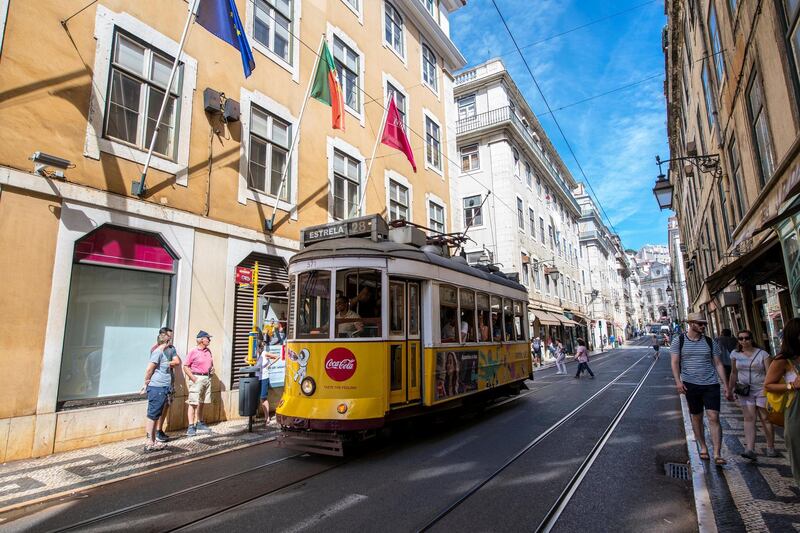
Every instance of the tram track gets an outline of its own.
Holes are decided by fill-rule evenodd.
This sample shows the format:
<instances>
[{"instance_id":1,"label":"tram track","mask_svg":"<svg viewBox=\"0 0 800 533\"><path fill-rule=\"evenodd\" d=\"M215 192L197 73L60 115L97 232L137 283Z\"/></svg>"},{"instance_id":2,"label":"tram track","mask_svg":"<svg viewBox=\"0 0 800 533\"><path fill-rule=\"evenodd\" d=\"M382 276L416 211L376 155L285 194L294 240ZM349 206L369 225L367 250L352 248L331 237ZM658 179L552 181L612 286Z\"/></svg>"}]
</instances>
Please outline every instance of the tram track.
<instances>
[{"instance_id":1,"label":"tram track","mask_svg":"<svg viewBox=\"0 0 800 533\"><path fill-rule=\"evenodd\" d=\"M574 418L585 408L591 404L601 395L619 382L622 378L642 361L649 358L650 354L645 354L620 373L612 380L533 439L511 456L498 468L475 484L416 531L423 532L429 531L517 461ZM567 505L590 468L621 420L625 413L657 362L654 358L649 366L608 426L597 441L579 468L569 481L538 527L536 531L550 531Z\"/></svg>"}]
</instances>

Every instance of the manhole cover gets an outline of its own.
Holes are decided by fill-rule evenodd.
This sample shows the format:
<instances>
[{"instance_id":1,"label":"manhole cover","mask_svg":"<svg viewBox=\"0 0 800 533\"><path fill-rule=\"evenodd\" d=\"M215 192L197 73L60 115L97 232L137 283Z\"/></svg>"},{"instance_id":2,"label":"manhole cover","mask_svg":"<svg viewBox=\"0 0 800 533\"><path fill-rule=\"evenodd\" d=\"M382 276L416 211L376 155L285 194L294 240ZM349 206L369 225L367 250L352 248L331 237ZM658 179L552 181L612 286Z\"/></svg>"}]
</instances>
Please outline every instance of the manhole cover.
<instances>
[{"instance_id":1,"label":"manhole cover","mask_svg":"<svg viewBox=\"0 0 800 533\"><path fill-rule=\"evenodd\" d=\"M685 480L689 480L689 468L687 464L677 463L665 463L664 466L665 470L665 474L669 477L677 479Z\"/></svg>"}]
</instances>

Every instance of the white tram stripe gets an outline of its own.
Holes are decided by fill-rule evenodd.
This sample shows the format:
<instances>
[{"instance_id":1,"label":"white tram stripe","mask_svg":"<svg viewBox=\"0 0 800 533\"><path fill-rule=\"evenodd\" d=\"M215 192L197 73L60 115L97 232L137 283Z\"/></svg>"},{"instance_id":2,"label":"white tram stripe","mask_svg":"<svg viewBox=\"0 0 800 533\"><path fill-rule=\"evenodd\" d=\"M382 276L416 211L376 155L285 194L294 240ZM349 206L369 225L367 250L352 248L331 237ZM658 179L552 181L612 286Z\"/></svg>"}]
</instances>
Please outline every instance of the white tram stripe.
<instances>
[{"instance_id":1,"label":"white tram stripe","mask_svg":"<svg viewBox=\"0 0 800 533\"><path fill-rule=\"evenodd\" d=\"M322 511L287 530L287 533L297 533L305 530L328 518L332 515L342 511L359 503L367 499L367 495L353 494L344 498L335 504L327 508Z\"/></svg>"}]
</instances>

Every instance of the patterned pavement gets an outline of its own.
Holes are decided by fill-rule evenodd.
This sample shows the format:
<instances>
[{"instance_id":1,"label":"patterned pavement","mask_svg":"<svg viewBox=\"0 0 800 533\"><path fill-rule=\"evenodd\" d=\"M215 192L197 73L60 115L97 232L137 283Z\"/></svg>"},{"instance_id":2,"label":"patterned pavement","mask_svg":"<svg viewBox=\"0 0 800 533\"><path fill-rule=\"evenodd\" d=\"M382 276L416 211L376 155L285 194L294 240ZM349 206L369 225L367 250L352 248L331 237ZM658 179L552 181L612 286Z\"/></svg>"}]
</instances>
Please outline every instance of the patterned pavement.
<instances>
[{"instance_id":1,"label":"patterned pavement","mask_svg":"<svg viewBox=\"0 0 800 533\"><path fill-rule=\"evenodd\" d=\"M217 454L231 451L266 441L277 434L277 425L265 428L263 418L254 424L252 433L247 432L247 419L237 419L212 425L212 433L201 433L194 437L188 437L182 432L171 433L173 438L162 451L143 453L143 438L122 441L53 455L37 459L17 461L0 465L0 512L43 500L50 499L101 484L115 481Z\"/></svg>"},{"instance_id":2,"label":"patterned pavement","mask_svg":"<svg viewBox=\"0 0 800 533\"><path fill-rule=\"evenodd\" d=\"M780 457L770 458L765 456L766 441L759 422L757 426L756 451L758 458L756 464L738 455L745 450L743 415L737 402L728 402L723 399L721 410L721 423L723 428L724 456L729 463L723 467L717 467L707 461L702 464L718 531L722 533L735 532L757 532L800 531L800 489L794 484L782 434L782 428L776 428L775 447ZM706 434L707 442L711 443L710 435Z\"/></svg>"}]
</instances>

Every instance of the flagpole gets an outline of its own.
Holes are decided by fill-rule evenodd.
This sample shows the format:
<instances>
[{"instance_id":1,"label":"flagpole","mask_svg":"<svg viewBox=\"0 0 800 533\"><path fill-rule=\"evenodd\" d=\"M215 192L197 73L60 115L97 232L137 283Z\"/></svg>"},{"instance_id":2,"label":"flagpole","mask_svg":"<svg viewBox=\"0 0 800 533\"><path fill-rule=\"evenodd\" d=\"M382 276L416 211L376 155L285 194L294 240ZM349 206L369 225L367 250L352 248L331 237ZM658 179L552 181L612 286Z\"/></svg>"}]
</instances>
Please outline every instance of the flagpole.
<instances>
[{"instance_id":1,"label":"flagpole","mask_svg":"<svg viewBox=\"0 0 800 533\"><path fill-rule=\"evenodd\" d=\"M286 179L292 156L300 131L300 125L307 105L317 69L321 60L321 50L326 35L323 33L320 40L317 51L317 59L311 72L301 108L284 167L282 172L280 185L276 197L276 201L270 219L265 222L266 230L271 232L273 230L278 204Z\"/></svg>"},{"instance_id":2,"label":"flagpole","mask_svg":"<svg viewBox=\"0 0 800 533\"><path fill-rule=\"evenodd\" d=\"M367 188L367 184L369 180L377 149L381 141L389 108L389 104L385 102L383 115L380 124L381 124L368 166L361 196L358 207L358 214L360 214L365 199ZM394 98L393 94L391 98Z\"/></svg>"},{"instance_id":3,"label":"flagpole","mask_svg":"<svg viewBox=\"0 0 800 533\"><path fill-rule=\"evenodd\" d=\"M141 174L141 180L132 184L132 193L140 197L144 195L146 190L145 181L152 157L157 136L160 130L162 118L167 104L169 100L169 96L188 34L192 19L196 14L197 9L200 0L192 0L191 5L182 34L178 50L171 70L164 97L157 118L154 131L151 139L143 170Z\"/></svg>"}]
</instances>

